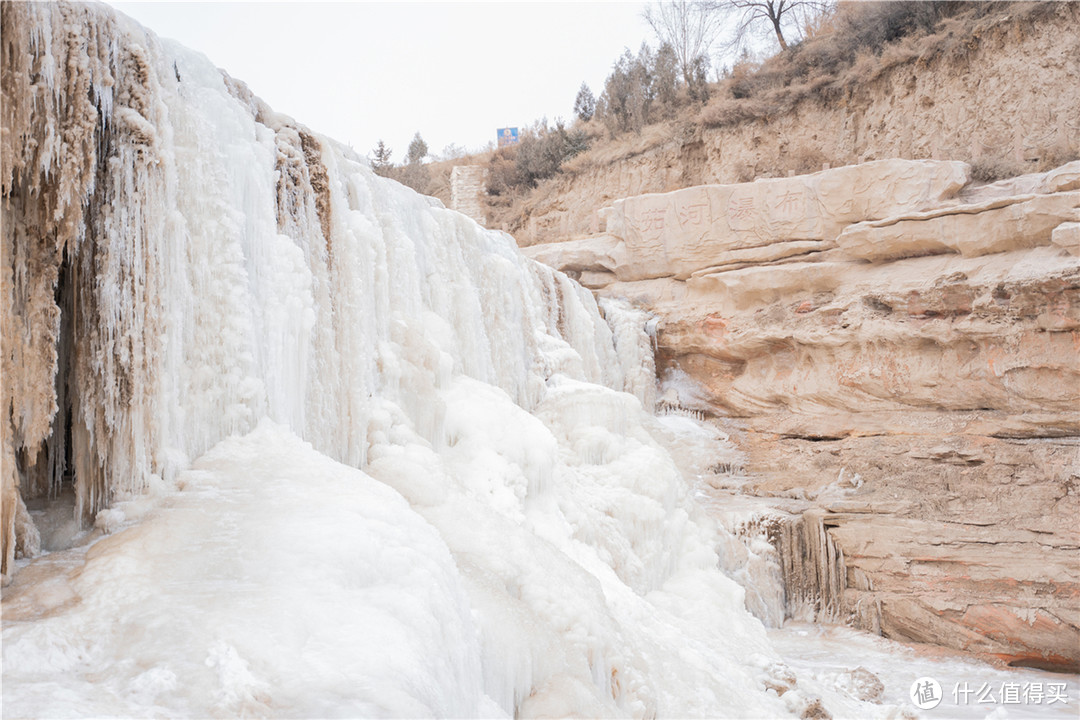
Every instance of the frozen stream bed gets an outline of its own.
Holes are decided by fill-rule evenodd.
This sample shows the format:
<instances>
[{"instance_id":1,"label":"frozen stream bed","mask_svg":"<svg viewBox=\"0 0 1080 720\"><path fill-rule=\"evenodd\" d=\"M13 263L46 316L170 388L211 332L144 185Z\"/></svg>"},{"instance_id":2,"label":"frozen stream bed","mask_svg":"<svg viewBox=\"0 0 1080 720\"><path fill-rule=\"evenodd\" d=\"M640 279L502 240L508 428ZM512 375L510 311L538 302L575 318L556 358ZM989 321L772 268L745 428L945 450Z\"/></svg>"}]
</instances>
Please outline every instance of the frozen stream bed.
<instances>
[{"instance_id":1,"label":"frozen stream bed","mask_svg":"<svg viewBox=\"0 0 1080 720\"><path fill-rule=\"evenodd\" d=\"M859 673L853 675L852 669L861 667L874 675L881 683L880 702L905 707L909 713L928 718L1076 718L1080 710L1077 693L1080 677L1028 669L999 667L959 654L937 648L910 646L846 627L801 623L788 623L783 628L770 630L769 638L786 663L801 678L812 677L820 683L859 693ZM909 695L912 684L925 677L935 679L941 688L940 703L936 707L920 710L913 705Z\"/></svg>"}]
</instances>

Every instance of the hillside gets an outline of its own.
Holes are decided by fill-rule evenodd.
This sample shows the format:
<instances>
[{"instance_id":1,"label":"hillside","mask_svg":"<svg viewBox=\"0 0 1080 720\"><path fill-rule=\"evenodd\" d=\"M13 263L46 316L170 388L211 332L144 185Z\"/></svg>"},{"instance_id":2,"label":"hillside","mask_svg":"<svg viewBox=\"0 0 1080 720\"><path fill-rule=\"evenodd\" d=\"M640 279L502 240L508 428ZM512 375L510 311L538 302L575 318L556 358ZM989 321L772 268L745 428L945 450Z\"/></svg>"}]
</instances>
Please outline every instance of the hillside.
<instances>
[{"instance_id":1,"label":"hillside","mask_svg":"<svg viewBox=\"0 0 1080 720\"><path fill-rule=\"evenodd\" d=\"M975 180L986 181L1048 169L1080 157L1080 42L1080 5L1073 3L948 3L959 10L931 27L888 41L855 38L837 21L789 52L762 63L738 65L731 76L712 87L709 105L685 105L676 117L612 138L597 119L582 127L590 139L589 149L564 163L559 172L530 189L486 198L489 225L512 233L522 247L602 230L597 212L617 198L710 183L742 182L883 158L959 160L973 164ZM452 165L477 164L492 168L492 152L432 165L430 192L450 206L449 175ZM853 25L882 21L861 16L879 3L840 9L855 14ZM853 48L859 41L878 44Z\"/></svg>"}]
</instances>

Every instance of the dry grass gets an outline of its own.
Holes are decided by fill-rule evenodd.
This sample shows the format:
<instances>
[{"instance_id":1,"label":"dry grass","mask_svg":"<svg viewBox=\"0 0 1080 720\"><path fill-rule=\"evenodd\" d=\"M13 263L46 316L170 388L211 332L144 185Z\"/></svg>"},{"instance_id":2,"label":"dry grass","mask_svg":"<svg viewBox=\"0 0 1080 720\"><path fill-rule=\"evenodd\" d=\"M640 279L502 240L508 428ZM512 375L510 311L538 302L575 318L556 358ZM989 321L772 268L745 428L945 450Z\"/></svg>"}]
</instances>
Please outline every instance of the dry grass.
<instances>
[{"instance_id":1,"label":"dry grass","mask_svg":"<svg viewBox=\"0 0 1080 720\"><path fill-rule=\"evenodd\" d=\"M1035 172L1044 172L1061 166L1069 162L1080 159L1080 153L1062 144L1057 144L1047 147L1033 148L1024 161L994 153L986 154L971 161L971 176L973 181L980 183L987 183Z\"/></svg>"},{"instance_id":2,"label":"dry grass","mask_svg":"<svg viewBox=\"0 0 1080 720\"><path fill-rule=\"evenodd\" d=\"M672 121L666 121L647 126L639 133L627 133L606 141L602 141L603 135L598 132L596 136L600 141L594 142L590 149L576 156L562 165L563 171L571 174L582 172L593 168L607 166L645 153L670 143L681 143L684 139L685 124ZM590 132L599 131L603 128L594 121L589 124Z\"/></svg>"},{"instance_id":3,"label":"dry grass","mask_svg":"<svg viewBox=\"0 0 1080 720\"><path fill-rule=\"evenodd\" d=\"M713 94L713 100L701 111L697 121L707 128L730 126L757 119L767 120L789 112L803 101L841 102L899 66L914 64L921 68L933 64L966 62L984 43L1010 33L1021 33L1031 21L1061 12L1076 21L1076 5L1050 2L963 2L915 3L841 3L834 15L821 21L802 43L761 63L746 61L737 64Z\"/></svg>"}]
</instances>

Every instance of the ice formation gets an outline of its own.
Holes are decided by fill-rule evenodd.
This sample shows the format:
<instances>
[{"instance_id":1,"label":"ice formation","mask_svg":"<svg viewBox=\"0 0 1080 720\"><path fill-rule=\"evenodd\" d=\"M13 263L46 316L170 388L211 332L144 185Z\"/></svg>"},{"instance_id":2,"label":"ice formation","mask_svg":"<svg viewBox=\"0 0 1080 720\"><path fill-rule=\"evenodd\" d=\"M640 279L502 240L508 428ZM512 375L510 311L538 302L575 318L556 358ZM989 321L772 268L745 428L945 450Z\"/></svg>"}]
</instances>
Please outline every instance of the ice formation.
<instances>
[{"instance_id":1,"label":"ice formation","mask_svg":"<svg viewBox=\"0 0 1080 720\"><path fill-rule=\"evenodd\" d=\"M509 239L373 173L350 150L273 111L203 57L153 35L102 5L14 3L3 6L3 423L3 573L36 553L40 538L22 499L60 494L74 481L75 514L107 537L26 563L4 597L4 712L13 715L319 716L777 716L815 713L814 688L790 683L760 623L745 610L743 589L718 568L720 531L693 500L672 431L649 414L655 389L646 317L616 302L599 309L589 293L563 275L522 257ZM839 699L849 715L886 710Z\"/></svg>"}]
</instances>

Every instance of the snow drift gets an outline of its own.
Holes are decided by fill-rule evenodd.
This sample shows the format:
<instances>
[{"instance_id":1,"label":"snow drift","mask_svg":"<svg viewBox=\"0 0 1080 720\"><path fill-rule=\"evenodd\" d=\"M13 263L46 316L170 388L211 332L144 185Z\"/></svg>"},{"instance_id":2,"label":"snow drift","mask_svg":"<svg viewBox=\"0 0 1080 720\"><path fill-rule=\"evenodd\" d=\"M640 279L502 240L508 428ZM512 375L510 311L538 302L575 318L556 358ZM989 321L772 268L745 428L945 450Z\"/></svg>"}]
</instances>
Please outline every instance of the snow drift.
<instances>
[{"instance_id":1,"label":"snow drift","mask_svg":"<svg viewBox=\"0 0 1080 720\"><path fill-rule=\"evenodd\" d=\"M773 716L805 712L814 705L775 658L761 624L744 610L743 589L718 570L719 530L697 508L671 451L678 443L651 415L653 370L644 317L613 301L600 312L591 295L563 275L522 257L509 239L373 173L350 150L274 112L203 58L97 5L5 4L3 8L3 408L3 573L40 551L41 537L23 501L74 493L75 513L96 535L27 564L5 594L4 707L16 715L372 716L619 715Z\"/></svg>"}]
</instances>

